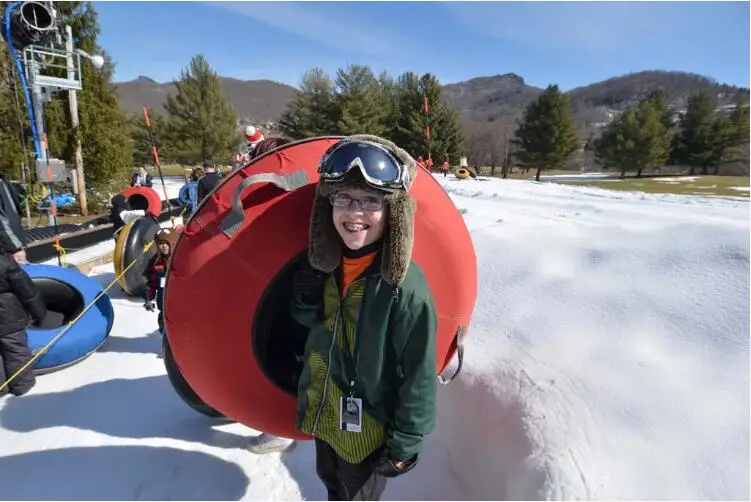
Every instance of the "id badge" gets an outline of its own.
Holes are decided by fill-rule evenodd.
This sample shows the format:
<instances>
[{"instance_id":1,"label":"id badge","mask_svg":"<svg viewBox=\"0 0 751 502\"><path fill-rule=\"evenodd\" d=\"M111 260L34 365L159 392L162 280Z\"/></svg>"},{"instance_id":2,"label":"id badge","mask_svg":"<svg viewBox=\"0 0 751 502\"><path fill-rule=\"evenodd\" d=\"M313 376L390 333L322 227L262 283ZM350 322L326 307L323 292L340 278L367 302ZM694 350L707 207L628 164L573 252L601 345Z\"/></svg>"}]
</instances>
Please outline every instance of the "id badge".
<instances>
[{"instance_id":1,"label":"id badge","mask_svg":"<svg viewBox=\"0 0 751 502\"><path fill-rule=\"evenodd\" d=\"M340 400L340 427L342 431L357 432L361 432L362 426L362 402L361 398L343 397Z\"/></svg>"},{"instance_id":2,"label":"id badge","mask_svg":"<svg viewBox=\"0 0 751 502\"><path fill-rule=\"evenodd\" d=\"M164 289L166 282L166 277L162 277L161 279L160 277L160 288Z\"/></svg>"}]
</instances>

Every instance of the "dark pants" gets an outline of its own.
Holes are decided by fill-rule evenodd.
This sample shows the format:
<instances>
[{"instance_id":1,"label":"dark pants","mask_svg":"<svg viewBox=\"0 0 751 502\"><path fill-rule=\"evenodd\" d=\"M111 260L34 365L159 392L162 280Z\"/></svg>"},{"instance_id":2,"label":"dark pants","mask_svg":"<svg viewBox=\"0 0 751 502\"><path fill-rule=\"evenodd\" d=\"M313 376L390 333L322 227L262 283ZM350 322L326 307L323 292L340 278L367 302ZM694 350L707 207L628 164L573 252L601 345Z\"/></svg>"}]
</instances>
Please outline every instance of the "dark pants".
<instances>
[{"instance_id":1,"label":"dark pants","mask_svg":"<svg viewBox=\"0 0 751 502\"><path fill-rule=\"evenodd\" d=\"M316 454L316 472L328 491L328 500L345 500L374 501L379 500L386 486L387 478L373 472L375 462L379 457L382 450L378 449L359 464L351 464L340 458L332 447L317 438L315 442Z\"/></svg>"},{"instance_id":2,"label":"dark pants","mask_svg":"<svg viewBox=\"0 0 751 502\"><path fill-rule=\"evenodd\" d=\"M25 330L15 332L0 336L0 385L6 382L7 379L11 377L33 357L27 343L27 336ZM36 382L36 378L32 372L32 365L30 365L7 386L0 391L0 395L4 394L9 391L16 396L20 396L30 391L34 386Z\"/></svg>"},{"instance_id":3,"label":"dark pants","mask_svg":"<svg viewBox=\"0 0 751 502\"><path fill-rule=\"evenodd\" d=\"M161 335L164 335L164 319L163 312L159 310L158 317L158 325L159 331Z\"/></svg>"}]
</instances>

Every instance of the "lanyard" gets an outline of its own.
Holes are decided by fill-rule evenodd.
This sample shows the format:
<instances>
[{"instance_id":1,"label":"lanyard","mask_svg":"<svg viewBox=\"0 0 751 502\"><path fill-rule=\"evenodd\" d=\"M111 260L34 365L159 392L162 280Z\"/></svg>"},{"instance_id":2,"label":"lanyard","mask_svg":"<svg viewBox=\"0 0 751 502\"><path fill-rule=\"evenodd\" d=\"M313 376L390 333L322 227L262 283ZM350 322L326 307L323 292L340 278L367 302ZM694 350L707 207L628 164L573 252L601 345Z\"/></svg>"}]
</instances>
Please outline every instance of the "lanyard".
<instances>
[{"instance_id":1,"label":"lanyard","mask_svg":"<svg viewBox=\"0 0 751 502\"><path fill-rule=\"evenodd\" d=\"M360 344L359 321L355 333L355 338L354 349L351 357L349 357L350 369L349 373L350 379L349 398L354 397L355 383L358 371ZM344 335L347 340L347 345L349 348L349 342L345 331Z\"/></svg>"}]
</instances>

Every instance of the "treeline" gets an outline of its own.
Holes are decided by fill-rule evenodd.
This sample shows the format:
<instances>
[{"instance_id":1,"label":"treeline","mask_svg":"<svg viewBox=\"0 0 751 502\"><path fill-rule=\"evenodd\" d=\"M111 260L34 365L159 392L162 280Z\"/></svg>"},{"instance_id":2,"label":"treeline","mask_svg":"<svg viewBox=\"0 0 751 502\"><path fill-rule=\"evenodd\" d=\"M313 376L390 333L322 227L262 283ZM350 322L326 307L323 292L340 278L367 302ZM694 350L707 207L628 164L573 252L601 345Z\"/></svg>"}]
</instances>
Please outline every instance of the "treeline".
<instances>
[{"instance_id":1,"label":"treeline","mask_svg":"<svg viewBox=\"0 0 751 502\"><path fill-rule=\"evenodd\" d=\"M668 165L689 165L692 174L699 168L702 174L717 174L720 166L738 156L738 148L749 145L749 106L744 92L737 93L734 106L729 113L716 112L716 97L704 89L689 97L686 112L679 114L669 106L664 91L654 91L637 104L630 107L608 124L597 138L593 135L586 139L577 136L570 100L556 85L551 85L536 99L528 105L514 133L496 138L489 137L487 131L481 141L476 137L469 140L470 161L480 164L488 159L494 172L496 163L500 163L504 174L514 166L524 169L536 169L535 179L539 180L540 172L547 169L561 169L579 153L593 152L598 163L604 168L619 171L623 177L627 171L635 171L638 175ZM499 156L499 143L503 143L503 154Z\"/></svg>"},{"instance_id":2,"label":"treeline","mask_svg":"<svg viewBox=\"0 0 751 502\"><path fill-rule=\"evenodd\" d=\"M395 78L384 71L377 78L367 65L351 65L344 69L339 69L333 79L318 67L307 71L302 76L300 88L280 120L279 129L292 139L323 135L373 134L392 140L415 157L422 156L427 159L429 151L435 165L446 160L453 164L458 164L459 158L463 153L464 142L458 117L441 99L441 85L435 75L406 72ZM426 137L426 128L430 125L430 144ZM428 113L424 110L426 102Z\"/></svg>"}]
</instances>

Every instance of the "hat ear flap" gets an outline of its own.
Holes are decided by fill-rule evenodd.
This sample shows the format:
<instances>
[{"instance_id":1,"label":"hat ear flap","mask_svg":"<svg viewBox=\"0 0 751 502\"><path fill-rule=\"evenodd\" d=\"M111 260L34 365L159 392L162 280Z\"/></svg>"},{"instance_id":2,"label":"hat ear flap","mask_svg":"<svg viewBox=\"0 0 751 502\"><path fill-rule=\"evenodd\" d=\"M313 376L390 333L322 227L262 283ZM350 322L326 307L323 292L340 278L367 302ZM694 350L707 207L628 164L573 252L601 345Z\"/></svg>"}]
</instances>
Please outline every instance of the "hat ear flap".
<instances>
[{"instance_id":1,"label":"hat ear flap","mask_svg":"<svg viewBox=\"0 0 751 502\"><path fill-rule=\"evenodd\" d=\"M403 192L395 195L389 202L388 227L383 240L381 271L382 275L386 281L393 285L400 283L406 276L411 260L414 238L414 216L416 208L416 202L407 194Z\"/></svg>"},{"instance_id":2,"label":"hat ear flap","mask_svg":"<svg viewBox=\"0 0 751 502\"><path fill-rule=\"evenodd\" d=\"M330 273L334 271L341 261L342 246L341 239L334 226L333 219L333 209L326 197L321 196L320 190L317 189L310 220L308 257L310 264L313 268L325 273Z\"/></svg>"}]
</instances>

